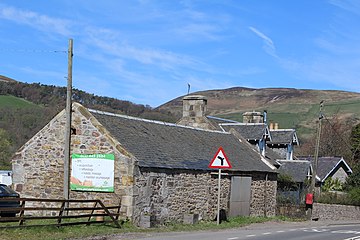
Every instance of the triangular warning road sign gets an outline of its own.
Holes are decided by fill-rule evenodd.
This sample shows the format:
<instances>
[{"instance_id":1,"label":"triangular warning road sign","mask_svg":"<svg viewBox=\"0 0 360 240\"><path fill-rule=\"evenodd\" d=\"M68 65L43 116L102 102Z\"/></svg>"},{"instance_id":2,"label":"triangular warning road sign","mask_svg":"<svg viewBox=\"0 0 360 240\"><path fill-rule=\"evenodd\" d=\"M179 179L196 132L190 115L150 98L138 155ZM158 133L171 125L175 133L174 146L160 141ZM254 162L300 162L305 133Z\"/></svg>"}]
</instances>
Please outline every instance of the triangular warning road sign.
<instances>
[{"instance_id":1,"label":"triangular warning road sign","mask_svg":"<svg viewBox=\"0 0 360 240\"><path fill-rule=\"evenodd\" d=\"M227 169L232 168L231 164L226 155L223 148L221 147L220 147L214 156L210 163L208 167L211 168L229 168Z\"/></svg>"}]
</instances>

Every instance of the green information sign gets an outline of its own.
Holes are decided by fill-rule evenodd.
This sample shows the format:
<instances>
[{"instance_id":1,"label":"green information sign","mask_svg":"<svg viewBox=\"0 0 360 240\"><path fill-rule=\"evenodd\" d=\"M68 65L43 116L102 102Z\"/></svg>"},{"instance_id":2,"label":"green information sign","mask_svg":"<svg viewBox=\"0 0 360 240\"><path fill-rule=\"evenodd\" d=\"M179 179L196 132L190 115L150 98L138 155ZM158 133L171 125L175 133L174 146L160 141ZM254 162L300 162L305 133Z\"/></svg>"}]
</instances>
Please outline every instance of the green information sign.
<instances>
[{"instance_id":1,"label":"green information sign","mask_svg":"<svg viewBox=\"0 0 360 240\"><path fill-rule=\"evenodd\" d=\"M70 189L76 191L85 191L108 192L114 192L114 160L115 158L113 154L72 154L72 166L70 182Z\"/></svg>"}]
</instances>

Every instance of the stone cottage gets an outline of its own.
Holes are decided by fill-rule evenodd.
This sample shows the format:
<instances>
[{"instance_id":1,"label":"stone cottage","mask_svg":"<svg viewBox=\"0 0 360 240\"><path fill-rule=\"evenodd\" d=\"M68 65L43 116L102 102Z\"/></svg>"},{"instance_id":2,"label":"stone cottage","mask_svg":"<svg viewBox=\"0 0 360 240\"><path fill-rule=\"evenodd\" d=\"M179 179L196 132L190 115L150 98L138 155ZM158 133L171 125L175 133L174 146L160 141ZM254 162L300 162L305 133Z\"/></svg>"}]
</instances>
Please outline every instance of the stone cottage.
<instances>
[{"instance_id":1,"label":"stone cottage","mask_svg":"<svg viewBox=\"0 0 360 240\"><path fill-rule=\"evenodd\" d=\"M207 167L219 147L223 148L233 168L222 171L221 188L221 207L231 216L245 215L258 216L275 216L277 176L275 168L267 163L253 146L236 134L230 132L214 131L168 123L137 118L88 109L75 102L72 108L72 122L71 153L82 154L114 154L114 192L80 191L70 191L70 199L100 199L107 204L118 204L121 200L121 214L138 224L143 214L150 215L155 223L161 224L171 221L181 222L186 214L197 214L202 219L209 220L216 216L218 171ZM24 197L31 197L56 199L63 198L64 151L65 111L62 111L24 145L18 151L12 160L14 189Z\"/></svg>"}]
</instances>

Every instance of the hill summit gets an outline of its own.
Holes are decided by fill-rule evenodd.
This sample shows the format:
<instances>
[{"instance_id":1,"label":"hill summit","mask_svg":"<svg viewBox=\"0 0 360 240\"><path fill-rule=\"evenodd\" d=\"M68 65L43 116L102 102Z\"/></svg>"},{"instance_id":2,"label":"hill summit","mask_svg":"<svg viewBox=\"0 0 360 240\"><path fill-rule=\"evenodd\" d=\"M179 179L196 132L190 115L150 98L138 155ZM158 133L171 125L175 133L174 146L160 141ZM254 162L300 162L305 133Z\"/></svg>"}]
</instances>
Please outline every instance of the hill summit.
<instances>
[{"instance_id":1,"label":"hill summit","mask_svg":"<svg viewBox=\"0 0 360 240\"><path fill-rule=\"evenodd\" d=\"M279 124L280 128L296 128L303 136L307 137L307 134L313 132L319 113L319 102L324 101L323 113L327 118L331 118L335 115L341 119L355 123L360 122L360 93L334 90L316 90L285 88L267 88L259 89L239 87L233 88L195 92L194 95L202 95L206 97L208 101L207 110L209 115L240 121L242 121L242 113L250 111L262 111L267 110L268 114L268 120ZM161 110L170 112L180 118L182 113L182 99L184 95L157 107Z\"/></svg>"}]
</instances>

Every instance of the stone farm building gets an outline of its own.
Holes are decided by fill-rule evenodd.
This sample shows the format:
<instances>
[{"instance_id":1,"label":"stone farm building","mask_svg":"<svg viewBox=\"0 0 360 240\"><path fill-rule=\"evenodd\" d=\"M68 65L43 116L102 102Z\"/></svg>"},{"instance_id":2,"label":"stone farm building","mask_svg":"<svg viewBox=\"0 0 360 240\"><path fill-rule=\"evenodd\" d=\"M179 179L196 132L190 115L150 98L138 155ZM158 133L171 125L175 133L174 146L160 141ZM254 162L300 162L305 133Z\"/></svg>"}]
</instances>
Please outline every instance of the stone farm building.
<instances>
[{"instance_id":1,"label":"stone farm building","mask_svg":"<svg viewBox=\"0 0 360 240\"><path fill-rule=\"evenodd\" d=\"M88 109L75 102L72 108L72 122L71 153L84 154L113 154L115 158L114 165L114 192L70 191L70 199L100 199L107 204L118 204L121 200L121 214L138 224L142 214L149 214L155 219L154 223L161 224L171 221L182 221L185 214L199 214L200 219L213 219L216 215L218 170L207 167L218 149L222 147L232 165L232 169L224 170L221 182L221 207L231 216L243 215L260 216L275 216L277 176L275 168L266 161L253 146L236 134L220 131L208 130L168 123L148 120ZM66 116L63 110L18 150L12 160L13 176L13 188L24 197L57 199L63 198L64 142Z\"/></svg>"}]
</instances>

